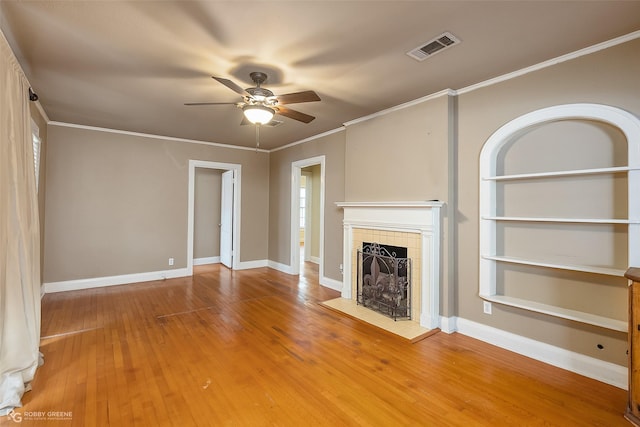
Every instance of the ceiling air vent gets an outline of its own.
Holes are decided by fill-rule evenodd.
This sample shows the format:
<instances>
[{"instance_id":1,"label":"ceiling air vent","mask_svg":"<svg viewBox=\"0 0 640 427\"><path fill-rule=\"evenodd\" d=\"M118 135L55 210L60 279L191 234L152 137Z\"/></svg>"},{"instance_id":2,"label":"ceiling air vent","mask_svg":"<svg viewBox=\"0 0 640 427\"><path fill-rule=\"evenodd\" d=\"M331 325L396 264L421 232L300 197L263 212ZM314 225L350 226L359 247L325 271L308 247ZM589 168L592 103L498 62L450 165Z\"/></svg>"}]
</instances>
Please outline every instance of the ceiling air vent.
<instances>
[{"instance_id":1,"label":"ceiling air vent","mask_svg":"<svg viewBox=\"0 0 640 427\"><path fill-rule=\"evenodd\" d=\"M408 52L407 55L419 61L422 61L433 55L459 43L460 43L460 40L449 32L445 32L439 36Z\"/></svg>"}]
</instances>

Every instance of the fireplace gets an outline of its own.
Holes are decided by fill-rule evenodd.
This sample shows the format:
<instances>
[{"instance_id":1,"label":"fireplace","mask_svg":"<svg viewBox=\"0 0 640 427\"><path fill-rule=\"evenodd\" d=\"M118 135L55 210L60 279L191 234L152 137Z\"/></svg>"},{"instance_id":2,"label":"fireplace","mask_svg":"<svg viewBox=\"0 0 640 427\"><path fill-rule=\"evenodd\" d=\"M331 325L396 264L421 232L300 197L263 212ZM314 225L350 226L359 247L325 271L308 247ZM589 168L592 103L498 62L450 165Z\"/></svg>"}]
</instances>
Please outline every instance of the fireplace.
<instances>
[{"instance_id":1,"label":"fireplace","mask_svg":"<svg viewBox=\"0 0 640 427\"><path fill-rule=\"evenodd\" d=\"M342 301L352 301L357 305L363 301L359 297L364 291L358 289L359 262L365 262L359 259L359 250L363 252L366 244L376 243L381 246L406 248L406 254L399 255L396 250L396 257L408 258L406 278L411 283L406 295L406 300L391 310L391 316L395 315L428 330L439 328L440 324L439 312L441 229L440 211L444 203L437 201L426 201L422 202L341 202L336 205L344 209L343 260L343 276ZM375 304L382 307L382 311L389 311L384 305L391 296L389 293L380 304L379 299ZM378 281L378 288L370 288L366 291L370 293L380 292ZM372 273L362 271L361 274L364 281L364 275ZM391 261L387 269L395 268ZM380 270L386 267L379 263ZM375 302L367 302L372 306Z\"/></svg>"},{"instance_id":2,"label":"fireplace","mask_svg":"<svg viewBox=\"0 0 640 427\"><path fill-rule=\"evenodd\" d=\"M396 320L401 319L411 320L411 259L407 257L407 247L388 245L373 242L363 242L362 248L357 250L357 303L363 306Z\"/></svg>"}]
</instances>

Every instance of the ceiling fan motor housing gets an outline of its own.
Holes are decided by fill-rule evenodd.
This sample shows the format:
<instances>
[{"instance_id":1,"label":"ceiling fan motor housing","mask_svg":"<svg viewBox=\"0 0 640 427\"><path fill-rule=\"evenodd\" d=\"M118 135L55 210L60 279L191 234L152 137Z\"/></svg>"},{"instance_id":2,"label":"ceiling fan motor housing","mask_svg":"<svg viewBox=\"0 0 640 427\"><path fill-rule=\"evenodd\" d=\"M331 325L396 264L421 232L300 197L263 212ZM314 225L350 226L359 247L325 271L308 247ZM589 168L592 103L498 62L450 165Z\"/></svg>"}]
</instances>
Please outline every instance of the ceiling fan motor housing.
<instances>
[{"instance_id":1,"label":"ceiling fan motor housing","mask_svg":"<svg viewBox=\"0 0 640 427\"><path fill-rule=\"evenodd\" d=\"M273 92L267 89L258 86L258 87L251 88L247 88L246 91L247 92L253 97L262 97L266 98L274 96Z\"/></svg>"},{"instance_id":2,"label":"ceiling fan motor housing","mask_svg":"<svg viewBox=\"0 0 640 427\"><path fill-rule=\"evenodd\" d=\"M257 86L259 86L267 80L267 74L262 72L251 72L250 74L250 78L255 82Z\"/></svg>"}]
</instances>

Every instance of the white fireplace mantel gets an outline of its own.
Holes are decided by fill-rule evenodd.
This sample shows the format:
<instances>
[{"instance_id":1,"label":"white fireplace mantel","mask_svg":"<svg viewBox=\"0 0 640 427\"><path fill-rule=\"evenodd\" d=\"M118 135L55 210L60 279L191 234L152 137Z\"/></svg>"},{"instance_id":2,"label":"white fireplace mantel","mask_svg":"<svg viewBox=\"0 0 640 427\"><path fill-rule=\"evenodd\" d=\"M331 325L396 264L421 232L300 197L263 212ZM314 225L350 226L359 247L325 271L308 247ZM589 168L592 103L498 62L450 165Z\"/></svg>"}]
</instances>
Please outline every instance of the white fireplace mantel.
<instances>
[{"instance_id":1,"label":"white fireplace mantel","mask_svg":"<svg viewBox=\"0 0 640 427\"><path fill-rule=\"evenodd\" d=\"M344 209L343 262L343 278L342 298L355 300L358 296L353 294L353 276L352 255L357 248L353 248L353 230L358 228L367 229L397 231L420 234L422 243L420 280L421 284L420 318L419 325L429 329L439 328L439 306L441 235L441 209L445 203L438 201L400 201L398 202L339 202L335 204Z\"/></svg>"}]
</instances>

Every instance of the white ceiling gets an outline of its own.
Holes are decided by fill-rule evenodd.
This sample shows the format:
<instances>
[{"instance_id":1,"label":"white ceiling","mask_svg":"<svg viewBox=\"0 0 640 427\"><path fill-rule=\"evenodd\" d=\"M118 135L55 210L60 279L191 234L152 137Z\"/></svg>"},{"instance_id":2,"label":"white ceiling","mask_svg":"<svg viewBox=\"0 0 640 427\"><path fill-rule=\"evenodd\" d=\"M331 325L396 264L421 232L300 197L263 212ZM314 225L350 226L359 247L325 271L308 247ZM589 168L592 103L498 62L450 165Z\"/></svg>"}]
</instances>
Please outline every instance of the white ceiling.
<instances>
[{"instance_id":1,"label":"white ceiling","mask_svg":"<svg viewBox=\"0 0 640 427\"><path fill-rule=\"evenodd\" d=\"M233 106L183 106L185 102L237 102L241 97L209 76L227 77L243 87L253 86L248 75L250 71L266 71L270 78L264 85L277 94L315 89L323 101L291 105L294 109L318 117L308 125L278 115L284 124L261 130L261 148L271 149L340 127L345 122L446 89L458 89L602 42L640 29L640 1L301 1L63 1L1 0L0 5L0 26L13 48L50 119L55 121L251 147L255 145L255 130L250 126L240 126L241 111ZM463 42L420 63L405 53L440 34L448 30Z\"/></svg>"}]
</instances>

